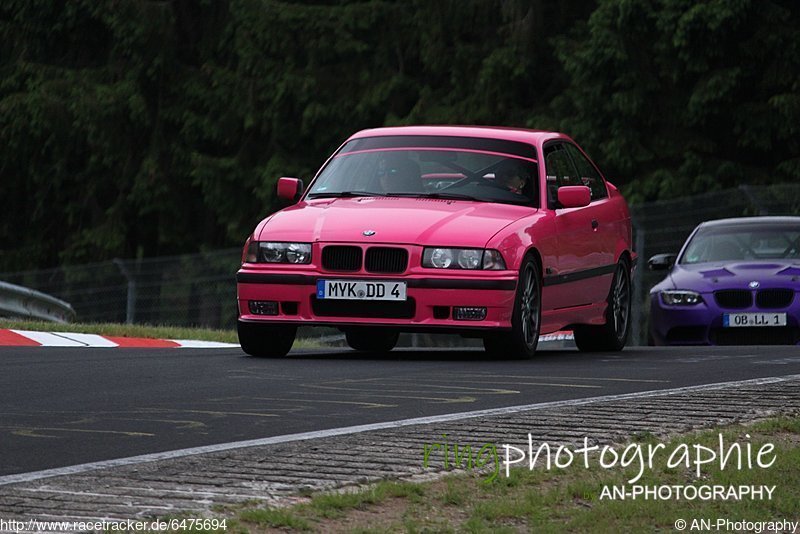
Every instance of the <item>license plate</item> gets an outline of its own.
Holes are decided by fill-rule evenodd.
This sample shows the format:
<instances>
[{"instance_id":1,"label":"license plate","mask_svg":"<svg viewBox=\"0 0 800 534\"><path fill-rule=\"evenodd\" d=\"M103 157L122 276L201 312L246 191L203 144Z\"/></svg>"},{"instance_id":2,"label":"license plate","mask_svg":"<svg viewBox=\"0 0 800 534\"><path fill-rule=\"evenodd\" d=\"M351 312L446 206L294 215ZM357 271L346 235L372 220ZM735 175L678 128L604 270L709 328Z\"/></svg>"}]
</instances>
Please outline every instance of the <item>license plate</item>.
<instances>
[{"instance_id":1,"label":"license plate","mask_svg":"<svg viewBox=\"0 0 800 534\"><path fill-rule=\"evenodd\" d=\"M732 313L728 314L723 314L723 327L775 327L786 326L787 322L787 317L786 313Z\"/></svg>"},{"instance_id":2,"label":"license plate","mask_svg":"<svg viewBox=\"0 0 800 534\"><path fill-rule=\"evenodd\" d=\"M364 300L406 301L406 282L366 281L344 280L317 280L317 299Z\"/></svg>"}]
</instances>

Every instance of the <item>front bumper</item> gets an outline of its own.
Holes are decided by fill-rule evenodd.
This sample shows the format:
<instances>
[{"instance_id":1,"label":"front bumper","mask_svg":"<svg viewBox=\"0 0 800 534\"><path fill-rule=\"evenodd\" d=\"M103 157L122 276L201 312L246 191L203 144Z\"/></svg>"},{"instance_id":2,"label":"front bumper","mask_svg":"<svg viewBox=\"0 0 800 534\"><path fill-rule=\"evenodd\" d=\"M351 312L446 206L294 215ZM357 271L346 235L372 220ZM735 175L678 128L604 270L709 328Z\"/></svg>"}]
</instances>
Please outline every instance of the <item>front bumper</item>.
<instances>
[{"instance_id":1,"label":"front bumper","mask_svg":"<svg viewBox=\"0 0 800 534\"><path fill-rule=\"evenodd\" d=\"M453 332L483 330L510 329L512 312L518 275L512 271L487 271L453 272L395 275L378 275L366 273L335 273L319 271L313 268L271 269L244 267L237 274L237 302L240 321L270 324L285 324L315 326L379 325L395 327L403 331L430 331ZM407 300L403 302L339 300L316 299L317 280L349 280L402 281L407 283ZM471 307L486 308L486 317L481 320L456 320L453 315L453 307ZM278 302L276 315L259 315L250 312L250 301L263 301Z\"/></svg>"},{"instance_id":2,"label":"front bumper","mask_svg":"<svg viewBox=\"0 0 800 534\"><path fill-rule=\"evenodd\" d=\"M763 309L753 306L742 309L732 309L722 308L717 305L712 294L703 294L704 302L693 306L667 306L662 301L657 293L651 295L650 318L650 334L655 345L791 345L800 344L800 297L795 297L794 302L790 307L779 309ZM723 317L724 313L787 313L787 325L782 327L749 327L727 328L723 326Z\"/></svg>"}]
</instances>

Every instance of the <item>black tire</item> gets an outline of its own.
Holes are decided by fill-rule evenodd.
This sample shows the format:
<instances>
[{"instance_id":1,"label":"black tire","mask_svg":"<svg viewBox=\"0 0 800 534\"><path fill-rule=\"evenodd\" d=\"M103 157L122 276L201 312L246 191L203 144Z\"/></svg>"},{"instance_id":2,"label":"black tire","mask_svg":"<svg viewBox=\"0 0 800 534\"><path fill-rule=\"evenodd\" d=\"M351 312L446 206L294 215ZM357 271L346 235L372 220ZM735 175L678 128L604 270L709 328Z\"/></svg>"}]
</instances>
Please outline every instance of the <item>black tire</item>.
<instances>
[{"instance_id":1,"label":"black tire","mask_svg":"<svg viewBox=\"0 0 800 534\"><path fill-rule=\"evenodd\" d=\"M623 259L618 263L607 300L606 324L597 326L584 325L575 327L574 332L575 342L579 350L586 352L612 352L622 350L626 344L630 329L631 301L632 295L630 273L627 262Z\"/></svg>"},{"instance_id":2,"label":"black tire","mask_svg":"<svg viewBox=\"0 0 800 534\"><path fill-rule=\"evenodd\" d=\"M296 335L297 327L284 325L266 325L240 322L237 325L239 342L243 351L251 356L267 358L276 358L286 356L293 345Z\"/></svg>"},{"instance_id":3,"label":"black tire","mask_svg":"<svg viewBox=\"0 0 800 534\"><path fill-rule=\"evenodd\" d=\"M541 279L537 262L530 255L523 262L521 267L512 316L512 327L511 332L498 335L492 335L484 338L484 346L487 353L500 358L521 359L529 359L533 357L537 347L541 324Z\"/></svg>"},{"instance_id":4,"label":"black tire","mask_svg":"<svg viewBox=\"0 0 800 534\"><path fill-rule=\"evenodd\" d=\"M368 327L348 329L345 333L347 344L352 348L359 351L374 352L390 352L396 345L399 338L399 331L385 328Z\"/></svg>"}]
</instances>

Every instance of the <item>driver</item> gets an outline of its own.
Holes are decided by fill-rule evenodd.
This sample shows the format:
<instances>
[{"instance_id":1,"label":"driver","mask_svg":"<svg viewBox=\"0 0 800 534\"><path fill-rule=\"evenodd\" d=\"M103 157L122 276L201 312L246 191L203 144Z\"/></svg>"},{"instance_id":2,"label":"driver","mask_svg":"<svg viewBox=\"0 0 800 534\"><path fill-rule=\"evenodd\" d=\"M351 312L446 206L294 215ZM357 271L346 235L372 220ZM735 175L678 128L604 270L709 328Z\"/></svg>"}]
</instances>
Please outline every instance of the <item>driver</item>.
<instances>
[{"instance_id":1,"label":"driver","mask_svg":"<svg viewBox=\"0 0 800 534\"><path fill-rule=\"evenodd\" d=\"M528 182L529 178L528 172L518 163L510 159L502 161L495 170L495 180L498 185L518 194L522 194L524 189Z\"/></svg>"}]
</instances>

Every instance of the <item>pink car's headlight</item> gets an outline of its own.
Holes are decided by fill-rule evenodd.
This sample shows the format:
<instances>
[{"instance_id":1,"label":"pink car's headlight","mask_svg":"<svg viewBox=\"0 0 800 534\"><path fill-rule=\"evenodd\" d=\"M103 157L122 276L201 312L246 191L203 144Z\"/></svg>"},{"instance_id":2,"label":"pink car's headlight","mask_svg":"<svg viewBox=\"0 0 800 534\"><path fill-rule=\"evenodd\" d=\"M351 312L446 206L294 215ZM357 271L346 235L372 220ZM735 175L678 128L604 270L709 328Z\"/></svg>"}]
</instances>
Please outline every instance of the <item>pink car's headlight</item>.
<instances>
[{"instance_id":1,"label":"pink car's headlight","mask_svg":"<svg viewBox=\"0 0 800 534\"><path fill-rule=\"evenodd\" d=\"M251 263L277 263L308 264L311 260L311 243L295 243L252 241L249 244L245 260Z\"/></svg>"},{"instance_id":2,"label":"pink car's headlight","mask_svg":"<svg viewBox=\"0 0 800 534\"><path fill-rule=\"evenodd\" d=\"M505 263L499 251L494 250L450 248L430 247L423 250L422 266L427 268L448 269L457 269L476 270L480 269L489 270L506 270Z\"/></svg>"}]
</instances>

